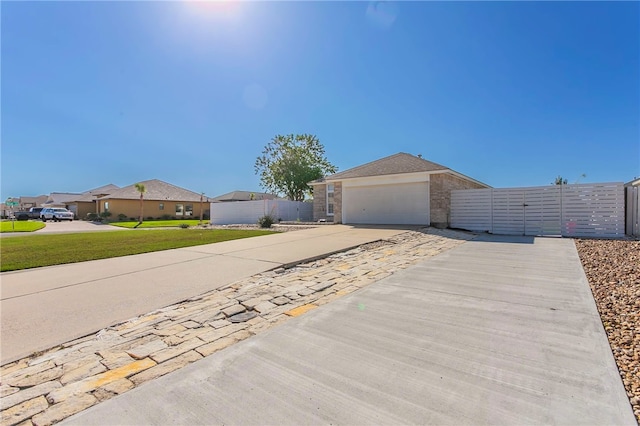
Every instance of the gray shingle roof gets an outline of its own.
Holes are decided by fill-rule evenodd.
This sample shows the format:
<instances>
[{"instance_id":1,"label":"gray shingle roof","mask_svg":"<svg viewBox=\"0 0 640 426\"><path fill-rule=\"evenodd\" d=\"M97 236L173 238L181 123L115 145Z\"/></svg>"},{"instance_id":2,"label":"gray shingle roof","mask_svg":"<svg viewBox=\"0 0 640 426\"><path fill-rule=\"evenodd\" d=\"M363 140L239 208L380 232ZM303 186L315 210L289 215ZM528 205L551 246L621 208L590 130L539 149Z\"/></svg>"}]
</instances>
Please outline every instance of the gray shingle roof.
<instances>
[{"instance_id":1,"label":"gray shingle roof","mask_svg":"<svg viewBox=\"0 0 640 426\"><path fill-rule=\"evenodd\" d=\"M448 170L448 168L439 164L405 153L400 152L396 154L377 160L328 176L325 179L314 182L321 182L327 180L338 180L354 178L420 172L425 172L443 170Z\"/></svg>"},{"instance_id":2,"label":"gray shingle roof","mask_svg":"<svg viewBox=\"0 0 640 426\"><path fill-rule=\"evenodd\" d=\"M119 189L119 187L113 184L109 184L87 191L83 192L81 196L74 200L76 202L93 202L96 198L98 196L102 195L109 194Z\"/></svg>"},{"instance_id":3,"label":"gray shingle roof","mask_svg":"<svg viewBox=\"0 0 640 426\"><path fill-rule=\"evenodd\" d=\"M211 198L211 202L218 202L241 201L248 201L252 200L251 195L253 193L253 200L269 200L279 198L274 194L257 192L247 191L234 191Z\"/></svg>"},{"instance_id":4,"label":"gray shingle roof","mask_svg":"<svg viewBox=\"0 0 640 426\"><path fill-rule=\"evenodd\" d=\"M157 179L139 182L144 185L146 190L143 196L145 200L170 201L184 201L199 202L201 194L167 183ZM99 199L140 199L140 194L136 189L134 184L118 189L105 196ZM204 196L203 201L208 202L208 198Z\"/></svg>"},{"instance_id":5,"label":"gray shingle roof","mask_svg":"<svg viewBox=\"0 0 640 426\"><path fill-rule=\"evenodd\" d=\"M48 197L46 202L42 205L46 207L58 205L65 205L69 203L74 201L82 195L78 193L60 193L52 192Z\"/></svg>"},{"instance_id":6,"label":"gray shingle roof","mask_svg":"<svg viewBox=\"0 0 640 426\"><path fill-rule=\"evenodd\" d=\"M41 195L37 196L21 196L19 199L21 205L30 204L34 204L38 206L39 206L44 203L45 203L48 197L47 195Z\"/></svg>"}]
</instances>

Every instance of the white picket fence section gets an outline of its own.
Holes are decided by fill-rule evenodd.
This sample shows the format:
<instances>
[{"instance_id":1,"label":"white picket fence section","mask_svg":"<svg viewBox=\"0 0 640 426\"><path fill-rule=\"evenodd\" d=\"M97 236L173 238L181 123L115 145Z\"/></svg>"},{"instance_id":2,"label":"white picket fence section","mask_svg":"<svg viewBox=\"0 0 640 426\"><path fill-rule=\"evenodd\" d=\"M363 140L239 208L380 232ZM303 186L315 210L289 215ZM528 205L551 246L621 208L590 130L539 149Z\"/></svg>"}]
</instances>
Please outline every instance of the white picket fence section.
<instances>
[{"instance_id":1,"label":"white picket fence section","mask_svg":"<svg viewBox=\"0 0 640 426\"><path fill-rule=\"evenodd\" d=\"M266 215L272 215L276 220L291 221L313 221L313 203L307 202L300 202L285 200L257 200L255 201L223 202L217 203L212 203L210 208L211 216L210 223L217 225L240 224L256 224L259 218Z\"/></svg>"},{"instance_id":2,"label":"white picket fence section","mask_svg":"<svg viewBox=\"0 0 640 426\"><path fill-rule=\"evenodd\" d=\"M539 187L461 190L452 190L451 205L451 227L489 233L511 235L556 235L582 237L622 237L625 231L625 206L624 187L622 183L601 183L593 184L558 185Z\"/></svg>"},{"instance_id":3,"label":"white picket fence section","mask_svg":"<svg viewBox=\"0 0 640 426\"><path fill-rule=\"evenodd\" d=\"M640 236L640 187L630 186L626 188L626 234L634 236Z\"/></svg>"}]
</instances>

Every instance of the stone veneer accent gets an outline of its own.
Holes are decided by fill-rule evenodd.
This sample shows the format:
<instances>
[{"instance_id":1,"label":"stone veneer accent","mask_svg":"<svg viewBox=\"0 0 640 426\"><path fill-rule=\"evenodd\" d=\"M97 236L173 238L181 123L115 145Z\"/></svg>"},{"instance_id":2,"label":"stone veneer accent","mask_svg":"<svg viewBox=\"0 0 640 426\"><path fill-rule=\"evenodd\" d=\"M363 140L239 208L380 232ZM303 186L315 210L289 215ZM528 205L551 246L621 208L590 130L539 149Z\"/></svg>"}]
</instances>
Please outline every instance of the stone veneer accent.
<instances>
[{"instance_id":1,"label":"stone veneer accent","mask_svg":"<svg viewBox=\"0 0 640 426\"><path fill-rule=\"evenodd\" d=\"M334 223L342 223L342 219L341 215L342 211L342 182L338 182L334 184L334 214L333 219Z\"/></svg>"},{"instance_id":2,"label":"stone veneer accent","mask_svg":"<svg viewBox=\"0 0 640 426\"><path fill-rule=\"evenodd\" d=\"M326 183L321 185L313 185L313 220L317 222L322 219L329 221L333 220L326 215Z\"/></svg>"},{"instance_id":3,"label":"stone veneer accent","mask_svg":"<svg viewBox=\"0 0 640 426\"><path fill-rule=\"evenodd\" d=\"M313 202L313 220L317 221L324 218L328 222L341 223L341 215L342 207L341 209L342 197L342 184L339 182L334 184L334 215L329 217L326 213L326 184L318 185L314 185Z\"/></svg>"},{"instance_id":4,"label":"stone veneer accent","mask_svg":"<svg viewBox=\"0 0 640 426\"><path fill-rule=\"evenodd\" d=\"M439 228L445 228L450 225L451 203L451 191L463 189L476 189L485 188L482 185L447 173L439 173L430 175L430 216L431 226Z\"/></svg>"}]
</instances>

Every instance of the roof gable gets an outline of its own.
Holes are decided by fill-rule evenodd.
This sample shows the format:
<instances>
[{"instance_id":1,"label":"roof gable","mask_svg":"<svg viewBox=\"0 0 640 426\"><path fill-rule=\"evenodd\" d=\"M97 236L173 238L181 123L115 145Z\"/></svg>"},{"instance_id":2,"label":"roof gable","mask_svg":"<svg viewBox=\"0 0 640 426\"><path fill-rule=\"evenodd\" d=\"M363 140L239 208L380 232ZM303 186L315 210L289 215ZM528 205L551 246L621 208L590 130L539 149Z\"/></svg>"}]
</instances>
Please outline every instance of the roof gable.
<instances>
[{"instance_id":1,"label":"roof gable","mask_svg":"<svg viewBox=\"0 0 640 426\"><path fill-rule=\"evenodd\" d=\"M119 187L113 184L109 184L101 187L90 190L83 192L81 196L74 200L76 202L93 202L97 198L101 196L107 195L119 189Z\"/></svg>"},{"instance_id":2,"label":"roof gable","mask_svg":"<svg viewBox=\"0 0 640 426\"><path fill-rule=\"evenodd\" d=\"M48 197L46 201L43 205L48 206L59 204L61 205L69 203L74 201L82 195L78 193L60 193L52 192Z\"/></svg>"},{"instance_id":3,"label":"roof gable","mask_svg":"<svg viewBox=\"0 0 640 426\"><path fill-rule=\"evenodd\" d=\"M337 180L366 177L421 172L426 172L442 170L448 170L448 168L439 164L435 163L407 153L400 152L396 154L355 167L326 177L325 180Z\"/></svg>"},{"instance_id":4,"label":"roof gable","mask_svg":"<svg viewBox=\"0 0 640 426\"><path fill-rule=\"evenodd\" d=\"M146 191L142 197L146 200L169 201L184 201L199 202L201 199L201 194L170 184L156 179L139 182L145 186ZM139 199L140 195L134 184L118 189L99 199ZM208 198L204 196L203 201L207 202Z\"/></svg>"},{"instance_id":5,"label":"roof gable","mask_svg":"<svg viewBox=\"0 0 640 426\"><path fill-rule=\"evenodd\" d=\"M48 199L48 195L40 195L38 196L21 196L19 199L21 204L37 204L39 205L43 203Z\"/></svg>"}]
</instances>

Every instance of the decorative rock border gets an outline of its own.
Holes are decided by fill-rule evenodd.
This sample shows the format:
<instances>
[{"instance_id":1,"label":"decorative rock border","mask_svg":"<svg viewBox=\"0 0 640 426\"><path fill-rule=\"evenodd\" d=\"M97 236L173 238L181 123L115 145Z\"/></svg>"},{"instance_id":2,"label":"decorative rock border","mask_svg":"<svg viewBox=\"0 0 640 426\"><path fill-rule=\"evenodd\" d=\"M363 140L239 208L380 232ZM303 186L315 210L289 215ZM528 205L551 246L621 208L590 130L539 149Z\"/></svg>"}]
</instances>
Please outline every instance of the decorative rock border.
<instances>
[{"instance_id":1,"label":"decorative rock border","mask_svg":"<svg viewBox=\"0 0 640 426\"><path fill-rule=\"evenodd\" d=\"M404 233L382 242L374 243L285 270L281 268L239 281L226 288L216 290L104 329L94 335L87 336L0 367L1 425L51 425L104 400L123 393L145 382L169 373L258 333L383 278L397 271L470 240L474 237L467 233L429 228Z\"/></svg>"},{"instance_id":2,"label":"decorative rock border","mask_svg":"<svg viewBox=\"0 0 640 426\"><path fill-rule=\"evenodd\" d=\"M624 240L598 240L576 239L575 243L587 277L621 377L638 423L640 424L640 241Z\"/></svg>"}]
</instances>

